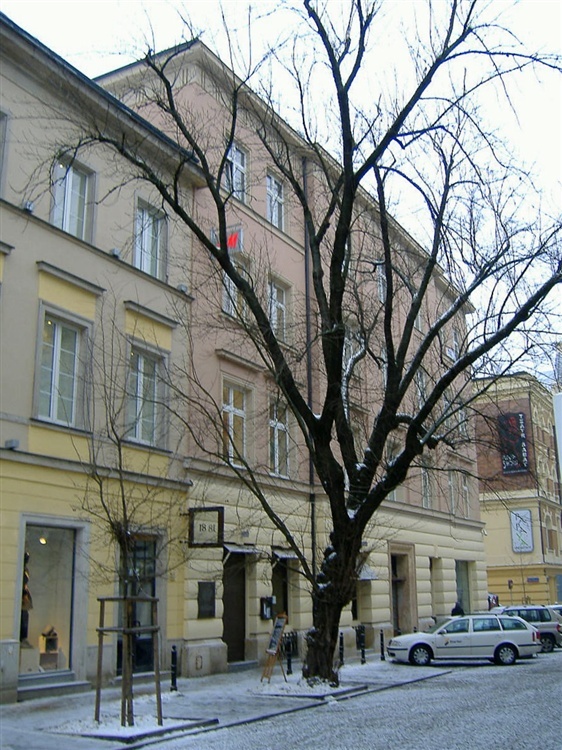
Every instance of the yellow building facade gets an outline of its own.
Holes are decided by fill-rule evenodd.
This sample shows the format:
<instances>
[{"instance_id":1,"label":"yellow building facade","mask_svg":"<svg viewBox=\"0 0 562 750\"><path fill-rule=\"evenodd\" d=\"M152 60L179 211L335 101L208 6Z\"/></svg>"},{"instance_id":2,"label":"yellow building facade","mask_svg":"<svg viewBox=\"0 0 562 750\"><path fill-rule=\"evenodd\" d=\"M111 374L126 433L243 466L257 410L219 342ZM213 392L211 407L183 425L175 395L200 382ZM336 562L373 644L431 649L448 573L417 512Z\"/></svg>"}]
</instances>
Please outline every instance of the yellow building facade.
<instances>
[{"instance_id":1,"label":"yellow building facade","mask_svg":"<svg viewBox=\"0 0 562 750\"><path fill-rule=\"evenodd\" d=\"M500 604L552 604L562 599L562 502L554 427L553 393L535 377L524 372L516 375L499 379L479 402L478 428L480 494L482 518L486 525L485 541L489 592L499 598Z\"/></svg>"}]
</instances>

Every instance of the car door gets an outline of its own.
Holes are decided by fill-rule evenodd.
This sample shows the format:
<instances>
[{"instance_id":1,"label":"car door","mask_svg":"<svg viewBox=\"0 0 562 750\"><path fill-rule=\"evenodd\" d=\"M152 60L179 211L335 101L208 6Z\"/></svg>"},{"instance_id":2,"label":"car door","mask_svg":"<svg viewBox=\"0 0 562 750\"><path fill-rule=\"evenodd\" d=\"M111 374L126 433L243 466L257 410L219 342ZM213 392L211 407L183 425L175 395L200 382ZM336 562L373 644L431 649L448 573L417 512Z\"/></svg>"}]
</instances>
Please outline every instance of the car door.
<instances>
[{"instance_id":1,"label":"car door","mask_svg":"<svg viewBox=\"0 0 562 750\"><path fill-rule=\"evenodd\" d=\"M472 622L471 652L472 658L493 658L496 646L502 641L502 630L498 618L494 616L473 617Z\"/></svg>"},{"instance_id":2,"label":"car door","mask_svg":"<svg viewBox=\"0 0 562 750\"><path fill-rule=\"evenodd\" d=\"M470 622L469 618L461 617L450 621L442 628L437 631L434 644L435 657L447 659L456 658L466 658L471 656L471 647L470 643L471 637L469 624Z\"/></svg>"}]
</instances>

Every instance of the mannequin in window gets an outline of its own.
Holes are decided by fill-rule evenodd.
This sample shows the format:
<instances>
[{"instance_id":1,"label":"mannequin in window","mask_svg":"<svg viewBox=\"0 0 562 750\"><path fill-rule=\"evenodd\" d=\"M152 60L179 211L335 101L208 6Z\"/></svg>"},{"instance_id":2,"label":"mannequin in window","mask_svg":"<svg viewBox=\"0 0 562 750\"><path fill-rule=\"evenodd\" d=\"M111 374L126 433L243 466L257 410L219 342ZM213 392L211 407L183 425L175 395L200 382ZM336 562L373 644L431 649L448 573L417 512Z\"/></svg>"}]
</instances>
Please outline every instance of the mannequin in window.
<instances>
[{"instance_id":1,"label":"mannequin in window","mask_svg":"<svg viewBox=\"0 0 562 750\"><path fill-rule=\"evenodd\" d=\"M30 556L28 552L25 552L24 557L23 582L22 591L20 629L20 644L25 647L30 648L31 646L28 640L29 612L33 607L32 599L29 587L29 577L28 564Z\"/></svg>"}]
</instances>

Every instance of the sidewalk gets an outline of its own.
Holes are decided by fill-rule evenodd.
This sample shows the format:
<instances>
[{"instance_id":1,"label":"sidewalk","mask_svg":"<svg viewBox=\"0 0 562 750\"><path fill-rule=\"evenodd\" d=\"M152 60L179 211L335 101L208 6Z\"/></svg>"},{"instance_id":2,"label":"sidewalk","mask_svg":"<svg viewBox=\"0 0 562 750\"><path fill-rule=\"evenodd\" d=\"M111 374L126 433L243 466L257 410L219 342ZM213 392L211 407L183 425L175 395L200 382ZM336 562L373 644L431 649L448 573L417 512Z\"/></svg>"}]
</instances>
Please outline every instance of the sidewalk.
<instances>
[{"instance_id":1,"label":"sidewalk","mask_svg":"<svg viewBox=\"0 0 562 750\"><path fill-rule=\"evenodd\" d=\"M171 738L265 719L280 714L317 707L327 700L342 700L361 693L383 690L440 675L449 670L431 666L423 668L380 661L379 655L371 654L363 666L354 658L341 669L341 686L336 689L311 688L301 683L300 664L296 663L286 682L278 664L275 668L270 681L262 680L262 667L177 681L178 692L171 692L169 681L162 684L163 727L157 727L154 687L148 684L136 688L134 704L135 727L120 728L120 689L109 688L102 691L100 725L93 722L95 691L67 697L46 698L0 707L0 747L4 750L117 750L156 746L161 737Z\"/></svg>"}]
</instances>

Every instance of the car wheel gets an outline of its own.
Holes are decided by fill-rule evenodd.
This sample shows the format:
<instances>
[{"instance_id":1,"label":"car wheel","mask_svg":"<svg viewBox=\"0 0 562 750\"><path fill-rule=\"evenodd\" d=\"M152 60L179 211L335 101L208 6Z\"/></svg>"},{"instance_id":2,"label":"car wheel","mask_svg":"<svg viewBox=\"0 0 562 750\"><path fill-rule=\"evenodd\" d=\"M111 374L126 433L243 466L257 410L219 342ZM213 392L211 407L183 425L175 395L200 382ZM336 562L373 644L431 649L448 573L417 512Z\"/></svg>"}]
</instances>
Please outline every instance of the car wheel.
<instances>
[{"instance_id":1,"label":"car wheel","mask_svg":"<svg viewBox=\"0 0 562 750\"><path fill-rule=\"evenodd\" d=\"M430 664L431 658L431 653L428 647L422 644L418 644L411 649L409 656L409 660L412 665L419 666L426 666Z\"/></svg>"},{"instance_id":2,"label":"car wheel","mask_svg":"<svg viewBox=\"0 0 562 750\"><path fill-rule=\"evenodd\" d=\"M545 653L549 653L553 651L555 644L554 639L549 633L543 634L542 632L540 638L542 646L541 651Z\"/></svg>"},{"instance_id":3,"label":"car wheel","mask_svg":"<svg viewBox=\"0 0 562 750\"><path fill-rule=\"evenodd\" d=\"M517 658L517 654L515 648L508 644L502 644L497 648L495 652L494 659L495 663L499 665L510 665L514 664Z\"/></svg>"}]
</instances>

